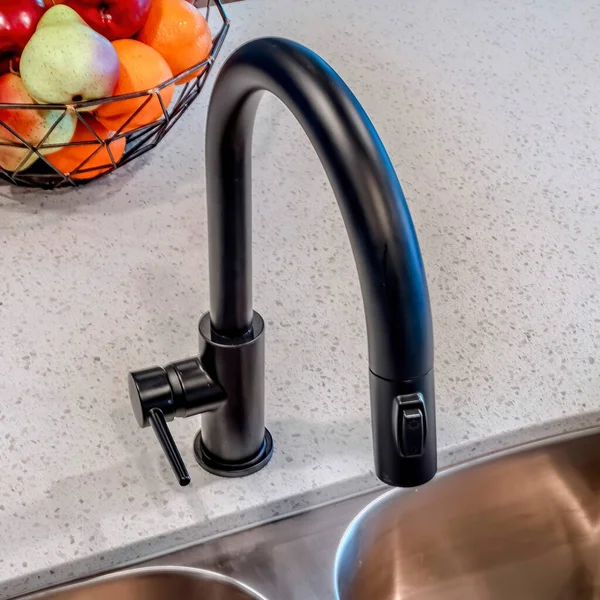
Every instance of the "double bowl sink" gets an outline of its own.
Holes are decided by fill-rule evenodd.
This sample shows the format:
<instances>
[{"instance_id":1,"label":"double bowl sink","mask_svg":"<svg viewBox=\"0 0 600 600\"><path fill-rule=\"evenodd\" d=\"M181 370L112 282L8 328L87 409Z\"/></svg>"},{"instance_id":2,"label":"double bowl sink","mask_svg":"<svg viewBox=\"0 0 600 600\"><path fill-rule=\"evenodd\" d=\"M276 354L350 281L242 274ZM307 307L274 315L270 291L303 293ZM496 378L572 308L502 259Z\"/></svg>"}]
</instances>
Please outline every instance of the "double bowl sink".
<instances>
[{"instance_id":1,"label":"double bowl sink","mask_svg":"<svg viewBox=\"0 0 600 600\"><path fill-rule=\"evenodd\" d=\"M28 600L387 600L589 600L600 598L600 429L556 437L447 469L423 488L372 493L212 541L149 561L139 568L28 596Z\"/></svg>"}]
</instances>

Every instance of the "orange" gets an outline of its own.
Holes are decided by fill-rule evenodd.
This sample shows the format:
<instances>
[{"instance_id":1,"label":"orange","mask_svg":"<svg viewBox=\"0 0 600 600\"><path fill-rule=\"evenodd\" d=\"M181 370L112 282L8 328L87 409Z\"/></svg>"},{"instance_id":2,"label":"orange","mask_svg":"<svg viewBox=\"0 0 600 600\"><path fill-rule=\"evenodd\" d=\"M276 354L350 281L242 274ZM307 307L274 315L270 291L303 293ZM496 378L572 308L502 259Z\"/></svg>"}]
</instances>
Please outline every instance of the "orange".
<instances>
[{"instance_id":1,"label":"orange","mask_svg":"<svg viewBox=\"0 0 600 600\"><path fill-rule=\"evenodd\" d=\"M101 144L97 138L83 122L79 120L76 127L71 143L78 142L96 142L92 144L68 145L45 157L48 161L64 174L72 174L73 179L90 179L108 171L112 168L112 162L107 147ZM103 141L109 140L112 135L104 126L91 116L85 115L85 121L97 136ZM108 147L116 164L123 155L126 143L125 138L122 137L108 142ZM84 172L77 173L78 169Z\"/></svg>"},{"instance_id":2,"label":"orange","mask_svg":"<svg viewBox=\"0 0 600 600\"><path fill-rule=\"evenodd\" d=\"M137 38L150 46L160 53L166 60L175 76L207 59L212 47L212 36L207 22L198 9L184 0L153 0L146 22L139 32ZM201 73L199 69L179 80L178 84L186 83Z\"/></svg>"},{"instance_id":3,"label":"orange","mask_svg":"<svg viewBox=\"0 0 600 600\"><path fill-rule=\"evenodd\" d=\"M153 89L173 76L172 72L164 58L155 50L149 46L139 41L131 39L123 39L112 42L120 60L120 75L114 92L114 96ZM130 131L154 122L164 115L158 95L159 92L166 109L170 103L175 89L174 85L169 85L158 92L154 92L149 101L147 96L108 103L100 106L95 113L98 120L108 129L120 132L125 131ZM143 105L140 111L133 115Z\"/></svg>"}]
</instances>

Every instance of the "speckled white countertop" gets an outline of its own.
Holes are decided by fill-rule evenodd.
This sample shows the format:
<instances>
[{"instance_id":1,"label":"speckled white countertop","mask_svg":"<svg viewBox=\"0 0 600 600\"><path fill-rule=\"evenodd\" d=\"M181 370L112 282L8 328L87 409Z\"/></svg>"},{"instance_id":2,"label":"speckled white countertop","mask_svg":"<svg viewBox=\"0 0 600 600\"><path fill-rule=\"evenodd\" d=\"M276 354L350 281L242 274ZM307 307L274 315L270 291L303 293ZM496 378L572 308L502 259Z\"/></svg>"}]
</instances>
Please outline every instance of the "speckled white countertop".
<instances>
[{"instance_id":1,"label":"speckled white countertop","mask_svg":"<svg viewBox=\"0 0 600 600\"><path fill-rule=\"evenodd\" d=\"M342 222L324 174L299 127L279 102L266 98L260 111L255 138L255 302L268 324L267 359L268 425L276 440L276 453L268 468L244 480L214 478L194 464L191 444L199 419L178 420L171 425L194 477L190 488L178 488L151 431L138 429L127 401L126 371L183 357L196 351L196 321L208 304L203 140L207 93L157 149L133 165L99 183L73 191L48 194L0 187L0 599L373 487L364 322L356 274ZM600 48L597 35L600 7L597 2L466 0L412 2L400 0L361 1L249 0L229 7L233 25L221 58L246 39L269 34L288 36L308 44L330 62L356 92L379 131L398 170L415 221L428 274L434 313L440 462L446 464L468 453L479 453L540 435L596 423L600 400L600 164Z\"/></svg>"}]
</instances>

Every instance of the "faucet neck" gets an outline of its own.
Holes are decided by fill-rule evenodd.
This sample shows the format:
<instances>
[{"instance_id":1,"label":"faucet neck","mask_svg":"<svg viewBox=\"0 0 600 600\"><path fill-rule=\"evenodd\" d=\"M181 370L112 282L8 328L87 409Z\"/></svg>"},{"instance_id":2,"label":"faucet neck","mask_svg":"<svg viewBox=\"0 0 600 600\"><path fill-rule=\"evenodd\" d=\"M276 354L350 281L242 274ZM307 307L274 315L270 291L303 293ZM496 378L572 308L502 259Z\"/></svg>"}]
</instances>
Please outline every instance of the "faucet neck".
<instances>
[{"instance_id":1,"label":"faucet neck","mask_svg":"<svg viewBox=\"0 0 600 600\"><path fill-rule=\"evenodd\" d=\"M210 274L210 311L213 330L223 337L236 337L247 332L252 324L251 148L253 123L262 91L268 90L284 102L300 122L315 148L326 170L347 228L360 279L367 324L370 371L379 377L392 380L410 380L426 375L433 366L432 328L427 285L419 247L409 210L392 164L375 129L355 97L339 76L318 56L303 46L284 39L266 38L243 46L230 57L215 83L208 114L206 141L206 159Z\"/></svg>"}]
</instances>

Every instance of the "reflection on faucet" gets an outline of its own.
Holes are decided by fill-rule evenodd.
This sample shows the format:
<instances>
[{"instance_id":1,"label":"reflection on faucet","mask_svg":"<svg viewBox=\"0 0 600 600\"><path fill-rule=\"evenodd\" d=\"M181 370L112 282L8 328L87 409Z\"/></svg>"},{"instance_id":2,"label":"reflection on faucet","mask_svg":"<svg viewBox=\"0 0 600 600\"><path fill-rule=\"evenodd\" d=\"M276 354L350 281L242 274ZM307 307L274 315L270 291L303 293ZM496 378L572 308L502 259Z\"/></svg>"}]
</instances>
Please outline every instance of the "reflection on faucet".
<instances>
[{"instance_id":1,"label":"reflection on faucet","mask_svg":"<svg viewBox=\"0 0 600 600\"><path fill-rule=\"evenodd\" d=\"M221 71L215 83L208 113L206 155L210 280L210 311L200 319L200 357L130 374L130 398L140 426L152 425L183 485L190 481L164 420L202 413L202 428L195 440L196 458L208 471L225 476L243 476L262 468L272 456L273 442L264 425L264 321L252 308L251 206L251 144L254 119L262 91L270 91L285 103L304 128L322 161L336 196L348 232L359 275L367 323L374 450L377 477L393 486L414 486L427 482L437 472L432 327L427 284L417 239L405 198L388 156L367 115L344 82L322 59L301 45L284 39L268 38L251 41L234 52Z\"/></svg>"}]
</instances>

